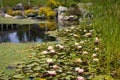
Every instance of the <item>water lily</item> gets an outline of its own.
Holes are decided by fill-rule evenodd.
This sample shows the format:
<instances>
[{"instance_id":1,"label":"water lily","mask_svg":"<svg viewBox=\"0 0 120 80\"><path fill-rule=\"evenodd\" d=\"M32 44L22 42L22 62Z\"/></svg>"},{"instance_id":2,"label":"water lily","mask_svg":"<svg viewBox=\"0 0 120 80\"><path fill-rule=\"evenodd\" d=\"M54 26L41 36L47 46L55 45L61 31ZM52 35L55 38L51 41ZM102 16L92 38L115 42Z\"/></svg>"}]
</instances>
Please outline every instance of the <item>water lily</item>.
<instances>
[{"instance_id":1,"label":"water lily","mask_svg":"<svg viewBox=\"0 0 120 80\"><path fill-rule=\"evenodd\" d=\"M76 80L85 80L85 78L81 76L78 76Z\"/></svg>"},{"instance_id":2,"label":"water lily","mask_svg":"<svg viewBox=\"0 0 120 80\"><path fill-rule=\"evenodd\" d=\"M84 44L84 41L80 41L80 44Z\"/></svg>"},{"instance_id":3,"label":"water lily","mask_svg":"<svg viewBox=\"0 0 120 80\"><path fill-rule=\"evenodd\" d=\"M98 58L94 58L93 61L98 62L100 60Z\"/></svg>"},{"instance_id":4,"label":"water lily","mask_svg":"<svg viewBox=\"0 0 120 80\"><path fill-rule=\"evenodd\" d=\"M83 55L85 55L89 53L87 51L83 51Z\"/></svg>"},{"instance_id":5,"label":"water lily","mask_svg":"<svg viewBox=\"0 0 120 80\"><path fill-rule=\"evenodd\" d=\"M100 49L96 47L94 50L97 51Z\"/></svg>"},{"instance_id":6,"label":"water lily","mask_svg":"<svg viewBox=\"0 0 120 80\"><path fill-rule=\"evenodd\" d=\"M74 29L73 25L71 28L72 29Z\"/></svg>"},{"instance_id":7,"label":"water lily","mask_svg":"<svg viewBox=\"0 0 120 80\"><path fill-rule=\"evenodd\" d=\"M80 67L76 67L75 70L76 71L79 73L84 73L84 70L79 68Z\"/></svg>"},{"instance_id":8,"label":"water lily","mask_svg":"<svg viewBox=\"0 0 120 80\"><path fill-rule=\"evenodd\" d=\"M56 75L56 71L47 71L49 75L53 75L52 76Z\"/></svg>"},{"instance_id":9,"label":"water lily","mask_svg":"<svg viewBox=\"0 0 120 80\"><path fill-rule=\"evenodd\" d=\"M79 42L78 44L77 42L73 45L78 46L79 46Z\"/></svg>"},{"instance_id":10,"label":"water lily","mask_svg":"<svg viewBox=\"0 0 120 80\"><path fill-rule=\"evenodd\" d=\"M89 31L89 32L93 32L95 30L92 29L90 30Z\"/></svg>"},{"instance_id":11,"label":"water lily","mask_svg":"<svg viewBox=\"0 0 120 80\"><path fill-rule=\"evenodd\" d=\"M76 58L74 62L79 63L83 62L82 61L79 57L77 60Z\"/></svg>"},{"instance_id":12,"label":"water lily","mask_svg":"<svg viewBox=\"0 0 120 80\"><path fill-rule=\"evenodd\" d=\"M85 32L87 32L86 28L84 31Z\"/></svg>"},{"instance_id":13,"label":"water lily","mask_svg":"<svg viewBox=\"0 0 120 80\"><path fill-rule=\"evenodd\" d=\"M78 37L78 35L77 34L73 34L74 37Z\"/></svg>"},{"instance_id":14,"label":"water lily","mask_svg":"<svg viewBox=\"0 0 120 80\"><path fill-rule=\"evenodd\" d=\"M53 54L57 52L53 49L51 49L50 52L51 53Z\"/></svg>"},{"instance_id":15,"label":"water lily","mask_svg":"<svg viewBox=\"0 0 120 80\"><path fill-rule=\"evenodd\" d=\"M52 50L54 48L52 46L48 46L48 50Z\"/></svg>"},{"instance_id":16,"label":"water lily","mask_svg":"<svg viewBox=\"0 0 120 80\"><path fill-rule=\"evenodd\" d=\"M64 49L64 46L63 46L59 44L55 46L57 47L56 48L60 49Z\"/></svg>"},{"instance_id":17,"label":"water lily","mask_svg":"<svg viewBox=\"0 0 120 80\"><path fill-rule=\"evenodd\" d=\"M53 59L48 58L47 60L46 58L46 62L49 64L53 63Z\"/></svg>"},{"instance_id":18,"label":"water lily","mask_svg":"<svg viewBox=\"0 0 120 80\"><path fill-rule=\"evenodd\" d=\"M42 51L42 54L48 54L48 51Z\"/></svg>"},{"instance_id":19,"label":"water lily","mask_svg":"<svg viewBox=\"0 0 120 80\"><path fill-rule=\"evenodd\" d=\"M97 54L93 53L95 54L92 54L92 57L97 57Z\"/></svg>"},{"instance_id":20,"label":"water lily","mask_svg":"<svg viewBox=\"0 0 120 80\"><path fill-rule=\"evenodd\" d=\"M53 69L58 69L60 67L57 65L53 65Z\"/></svg>"},{"instance_id":21,"label":"water lily","mask_svg":"<svg viewBox=\"0 0 120 80\"><path fill-rule=\"evenodd\" d=\"M82 46L77 46L77 49L80 50L82 49Z\"/></svg>"},{"instance_id":22,"label":"water lily","mask_svg":"<svg viewBox=\"0 0 120 80\"><path fill-rule=\"evenodd\" d=\"M70 30L66 29L66 33L67 32Z\"/></svg>"}]
</instances>

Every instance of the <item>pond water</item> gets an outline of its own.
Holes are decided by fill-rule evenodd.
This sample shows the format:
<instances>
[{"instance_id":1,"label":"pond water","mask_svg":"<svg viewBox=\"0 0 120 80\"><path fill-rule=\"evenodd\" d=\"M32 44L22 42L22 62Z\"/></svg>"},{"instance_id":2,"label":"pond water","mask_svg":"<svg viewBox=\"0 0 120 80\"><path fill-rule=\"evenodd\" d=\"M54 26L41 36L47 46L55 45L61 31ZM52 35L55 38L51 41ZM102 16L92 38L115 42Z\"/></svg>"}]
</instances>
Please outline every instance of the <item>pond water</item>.
<instances>
[{"instance_id":1,"label":"pond water","mask_svg":"<svg viewBox=\"0 0 120 80\"><path fill-rule=\"evenodd\" d=\"M20 24L22 25L14 24L0 24L0 43L5 42L19 43L34 42L42 42L53 41L57 41L57 38L49 35L44 33L47 31L52 31L59 28L69 27L73 25L77 25L79 23L74 22L70 22L64 21L65 22L59 21L61 22L52 21L48 21L47 23L31 24Z\"/></svg>"}]
</instances>

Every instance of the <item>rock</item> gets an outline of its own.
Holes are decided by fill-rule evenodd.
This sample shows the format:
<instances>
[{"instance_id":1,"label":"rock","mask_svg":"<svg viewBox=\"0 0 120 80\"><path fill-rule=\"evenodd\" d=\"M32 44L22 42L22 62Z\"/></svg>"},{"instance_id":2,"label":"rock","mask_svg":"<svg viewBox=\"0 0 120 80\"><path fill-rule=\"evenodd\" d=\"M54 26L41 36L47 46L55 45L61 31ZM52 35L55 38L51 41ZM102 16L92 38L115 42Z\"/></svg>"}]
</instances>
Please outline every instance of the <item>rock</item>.
<instances>
[{"instance_id":1,"label":"rock","mask_svg":"<svg viewBox=\"0 0 120 80\"><path fill-rule=\"evenodd\" d=\"M71 16L66 16L59 18L62 20L69 21L73 21L77 20L77 16L69 15Z\"/></svg>"},{"instance_id":2,"label":"rock","mask_svg":"<svg viewBox=\"0 0 120 80\"><path fill-rule=\"evenodd\" d=\"M26 17L22 16L15 16L12 18L19 19L24 19Z\"/></svg>"},{"instance_id":3,"label":"rock","mask_svg":"<svg viewBox=\"0 0 120 80\"><path fill-rule=\"evenodd\" d=\"M7 14L5 14L4 17L12 18L12 16Z\"/></svg>"},{"instance_id":4,"label":"rock","mask_svg":"<svg viewBox=\"0 0 120 80\"><path fill-rule=\"evenodd\" d=\"M43 13L40 17L40 15L36 16L36 19L42 19L40 20L45 19L46 19L46 17Z\"/></svg>"},{"instance_id":5,"label":"rock","mask_svg":"<svg viewBox=\"0 0 120 80\"><path fill-rule=\"evenodd\" d=\"M68 10L67 7L59 6L58 9L58 19L62 19L64 16L64 12L66 12Z\"/></svg>"},{"instance_id":6,"label":"rock","mask_svg":"<svg viewBox=\"0 0 120 80\"><path fill-rule=\"evenodd\" d=\"M77 16L74 16L72 15L68 17L68 21L72 21L77 20Z\"/></svg>"},{"instance_id":7,"label":"rock","mask_svg":"<svg viewBox=\"0 0 120 80\"><path fill-rule=\"evenodd\" d=\"M24 10L24 7L22 3L18 3L14 8L16 10Z\"/></svg>"},{"instance_id":8,"label":"rock","mask_svg":"<svg viewBox=\"0 0 120 80\"><path fill-rule=\"evenodd\" d=\"M29 17L36 17L36 14L32 13L30 13L26 16Z\"/></svg>"}]
</instances>

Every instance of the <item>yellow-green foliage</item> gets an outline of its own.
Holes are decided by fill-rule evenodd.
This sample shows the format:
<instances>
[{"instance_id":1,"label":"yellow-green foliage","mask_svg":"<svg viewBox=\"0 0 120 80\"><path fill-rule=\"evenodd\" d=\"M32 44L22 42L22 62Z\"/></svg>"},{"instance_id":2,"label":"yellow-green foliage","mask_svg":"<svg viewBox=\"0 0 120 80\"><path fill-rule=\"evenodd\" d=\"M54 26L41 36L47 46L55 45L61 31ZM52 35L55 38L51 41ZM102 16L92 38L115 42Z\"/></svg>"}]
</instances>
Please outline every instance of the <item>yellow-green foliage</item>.
<instances>
[{"instance_id":1,"label":"yellow-green foliage","mask_svg":"<svg viewBox=\"0 0 120 80\"><path fill-rule=\"evenodd\" d=\"M60 6L60 2L53 0L48 0L47 5L47 6L52 8L52 9L57 7Z\"/></svg>"},{"instance_id":2,"label":"yellow-green foliage","mask_svg":"<svg viewBox=\"0 0 120 80\"><path fill-rule=\"evenodd\" d=\"M22 12L19 10L15 11L13 11L13 16L22 15Z\"/></svg>"},{"instance_id":3,"label":"yellow-green foliage","mask_svg":"<svg viewBox=\"0 0 120 80\"><path fill-rule=\"evenodd\" d=\"M47 18L50 18L55 16L57 14L49 7L41 7L39 10L39 15L44 14L45 14Z\"/></svg>"},{"instance_id":4,"label":"yellow-green foliage","mask_svg":"<svg viewBox=\"0 0 120 80\"><path fill-rule=\"evenodd\" d=\"M29 10L25 10L24 14L25 12L25 15L29 15L27 14L32 13L36 14L37 13L36 10L32 9L27 9Z\"/></svg>"},{"instance_id":5,"label":"yellow-green foliage","mask_svg":"<svg viewBox=\"0 0 120 80\"><path fill-rule=\"evenodd\" d=\"M47 25L47 27L49 30L53 30L56 29L57 24L56 21L51 20L51 21L46 22L48 23L41 23L39 24L40 28L45 28Z\"/></svg>"},{"instance_id":6,"label":"yellow-green foliage","mask_svg":"<svg viewBox=\"0 0 120 80\"><path fill-rule=\"evenodd\" d=\"M13 15L13 11L10 7L8 10L7 8L7 14L12 15Z\"/></svg>"},{"instance_id":7,"label":"yellow-green foliage","mask_svg":"<svg viewBox=\"0 0 120 80\"><path fill-rule=\"evenodd\" d=\"M10 16L14 16L21 15L22 14L20 10L12 11L14 10L10 8L7 10L7 14L12 15Z\"/></svg>"}]
</instances>

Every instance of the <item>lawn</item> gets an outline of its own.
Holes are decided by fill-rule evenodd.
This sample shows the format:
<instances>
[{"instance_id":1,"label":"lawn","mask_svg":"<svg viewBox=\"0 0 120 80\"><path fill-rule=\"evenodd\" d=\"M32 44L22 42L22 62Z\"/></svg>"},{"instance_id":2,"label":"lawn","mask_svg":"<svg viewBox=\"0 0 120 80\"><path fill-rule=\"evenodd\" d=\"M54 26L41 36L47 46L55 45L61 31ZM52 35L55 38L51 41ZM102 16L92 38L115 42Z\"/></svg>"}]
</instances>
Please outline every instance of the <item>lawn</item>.
<instances>
[{"instance_id":1,"label":"lawn","mask_svg":"<svg viewBox=\"0 0 120 80\"><path fill-rule=\"evenodd\" d=\"M39 21L31 19L18 19L8 18L0 17L0 24L34 24L43 23L47 21Z\"/></svg>"}]
</instances>

